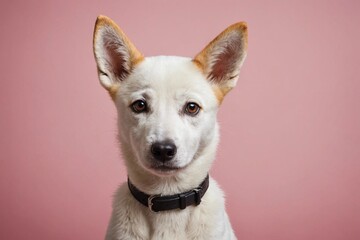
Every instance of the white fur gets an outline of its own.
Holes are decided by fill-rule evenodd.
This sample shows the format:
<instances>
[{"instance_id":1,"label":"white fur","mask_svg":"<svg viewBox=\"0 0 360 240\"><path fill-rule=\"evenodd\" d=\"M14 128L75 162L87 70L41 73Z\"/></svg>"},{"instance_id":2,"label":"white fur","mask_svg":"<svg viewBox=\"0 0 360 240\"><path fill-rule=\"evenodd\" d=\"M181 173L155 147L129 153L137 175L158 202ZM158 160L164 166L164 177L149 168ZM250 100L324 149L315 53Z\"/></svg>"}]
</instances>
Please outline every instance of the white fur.
<instances>
[{"instance_id":1,"label":"white fur","mask_svg":"<svg viewBox=\"0 0 360 240\"><path fill-rule=\"evenodd\" d=\"M119 86L116 93L113 97L118 113L119 140L130 180L139 189L148 194L171 195L187 191L196 187L201 183L208 173L214 159L219 137L218 127L216 116L220 101L214 92L214 85L219 83L210 81L207 77L190 58L158 56L146 58L134 66L130 66L128 49L121 48L126 45L122 42L124 38L111 31L111 26L105 26L95 38L94 45L94 51L98 66L101 84L107 89L113 86ZM154 213L139 203L131 194L126 183L119 188L115 195L113 203L113 210L106 236L106 240L151 240L187 240L191 239L204 240L229 240L236 239L224 207L223 193L211 176L209 188L198 206L189 206L183 210L173 210ZM177 153L170 163L174 170L167 171L156 168L158 163L151 156L151 145L157 141L163 141L170 138L177 146ZM120 79L113 75L113 66L104 50L105 42L116 42L121 49L116 49L125 64L131 71ZM137 100L145 100L148 106L148 112L140 113L134 113L129 106ZM194 117L184 113L185 105L190 102L196 102L201 108L200 112ZM218 52L225 48L227 43L232 44L231 38L224 40L209 58L211 62L210 67L215 63ZM234 64L241 65L243 59L238 59ZM232 78L221 81L234 81ZM228 77L230 73L223 73ZM116 39L108 38L110 35Z\"/></svg>"}]
</instances>

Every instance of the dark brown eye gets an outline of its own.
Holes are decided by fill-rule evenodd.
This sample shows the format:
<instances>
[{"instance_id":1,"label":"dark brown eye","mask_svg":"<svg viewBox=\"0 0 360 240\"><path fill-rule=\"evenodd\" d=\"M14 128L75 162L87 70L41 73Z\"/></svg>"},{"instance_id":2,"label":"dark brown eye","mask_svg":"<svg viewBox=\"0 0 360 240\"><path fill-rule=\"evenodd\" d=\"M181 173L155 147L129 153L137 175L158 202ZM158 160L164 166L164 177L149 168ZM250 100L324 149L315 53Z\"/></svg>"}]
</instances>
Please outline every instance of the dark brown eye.
<instances>
[{"instance_id":1,"label":"dark brown eye","mask_svg":"<svg viewBox=\"0 0 360 240\"><path fill-rule=\"evenodd\" d=\"M133 112L137 113L141 113L147 111L147 106L146 101L142 100L138 100L133 103L132 102L131 108L133 111Z\"/></svg>"},{"instance_id":2,"label":"dark brown eye","mask_svg":"<svg viewBox=\"0 0 360 240\"><path fill-rule=\"evenodd\" d=\"M189 115L194 116L198 114L200 110L200 106L197 104L193 102L189 102L188 104L187 102L185 109L185 113Z\"/></svg>"}]
</instances>

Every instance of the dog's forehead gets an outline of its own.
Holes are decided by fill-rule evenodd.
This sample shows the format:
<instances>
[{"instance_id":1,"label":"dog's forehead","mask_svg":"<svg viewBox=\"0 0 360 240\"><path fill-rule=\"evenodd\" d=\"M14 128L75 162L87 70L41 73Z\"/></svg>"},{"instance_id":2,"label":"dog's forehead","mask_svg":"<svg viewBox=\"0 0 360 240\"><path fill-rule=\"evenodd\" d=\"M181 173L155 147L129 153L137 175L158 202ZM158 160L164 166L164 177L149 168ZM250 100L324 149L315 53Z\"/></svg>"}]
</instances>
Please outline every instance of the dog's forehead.
<instances>
[{"instance_id":1,"label":"dog's forehead","mask_svg":"<svg viewBox=\"0 0 360 240\"><path fill-rule=\"evenodd\" d=\"M207 90L211 90L210 84L205 78L200 69L194 64L190 58L169 56L159 56L153 57L146 58L134 68L134 70L130 77L129 82L133 91L139 89L150 88L156 91L163 91L172 92L181 89L187 89L188 91L195 90L193 91L200 90L202 91Z\"/></svg>"}]
</instances>

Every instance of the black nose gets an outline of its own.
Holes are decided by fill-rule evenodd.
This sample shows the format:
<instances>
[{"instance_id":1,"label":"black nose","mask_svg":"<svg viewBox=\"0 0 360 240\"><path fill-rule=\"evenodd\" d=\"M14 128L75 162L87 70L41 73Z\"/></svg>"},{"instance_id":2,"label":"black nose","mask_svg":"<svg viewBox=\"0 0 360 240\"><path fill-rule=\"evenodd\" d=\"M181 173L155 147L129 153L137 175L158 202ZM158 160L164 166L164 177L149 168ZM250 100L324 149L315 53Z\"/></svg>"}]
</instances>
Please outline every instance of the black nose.
<instances>
[{"instance_id":1,"label":"black nose","mask_svg":"<svg viewBox=\"0 0 360 240\"><path fill-rule=\"evenodd\" d=\"M177 149L175 145L172 141L163 141L161 142L156 142L152 144L151 148L151 152L153 156L156 160L163 161L161 162L169 161L174 157L177 151Z\"/></svg>"}]
</instances>

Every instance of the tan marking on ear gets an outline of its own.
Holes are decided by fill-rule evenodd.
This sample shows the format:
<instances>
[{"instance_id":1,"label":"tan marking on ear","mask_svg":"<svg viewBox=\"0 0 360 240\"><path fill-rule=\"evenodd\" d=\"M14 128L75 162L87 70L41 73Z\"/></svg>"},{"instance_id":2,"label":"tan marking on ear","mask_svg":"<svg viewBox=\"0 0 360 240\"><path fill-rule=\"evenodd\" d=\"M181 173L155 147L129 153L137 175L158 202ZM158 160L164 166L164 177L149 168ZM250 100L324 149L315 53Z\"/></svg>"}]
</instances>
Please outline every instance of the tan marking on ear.
<instances>
[{"instance_id":1,"label":"tan marking on ear","mask_svg":"<svg viewBox=\"0 0 360 240\"><path fill-rule=\"evenodd\" d=\"M232 88L228 87L224 87L216 85L212 85L214 86L212 88L215 95L219 103L219 105L222 103L224 98L231 89L232 91Z\"/></svg>"},{"instance_id":2,"label":"tan marking on ear","mask_svg":"<svg viewBox=\"0 0 360 240\"><path fill-rule=\"evenodd\" d=\"M111 19L105 16L101 15L99 15L96 21L95 26L93 38L93 43L94 53L95 51L95 43L100 31L99 30L103 27L107 26L111 26L117 33L122 39L127 46L130 51L129 50L130 56L131 66L133 67L139 63L144 60L144 57L136 48L126 35L115 22Z\"/></svg>"},{"instance_id":3,"label":"tan marking on ear","mask_svg":"<svg viewBox=\"0 0 360 240\"><path fill-rule=\"evenodd\" d=\"M211 54L210 54L219 41L234 31L241 31L242 41L244 44L244 51L246 51L248 44L248 38L247 23L245 22L239 22L232 25L227 28L222 32L214 39L199 53L196 56L193 60L193 62L205 72L206 67L209 62L209 58Z\"/></svg>"},{"instance_id":4,"label":"tan marking on ear","mask_svg":"<svg viewBox=\"0 0 360 240\"><path fill-rule=\"evenodd\" d=\"M114 84L116 85L112 85L109 89L107 89L113 101L117 100L116 99L117 92L120 86L118 85L120 84Z\"/></svg>"},{"instance_id":5,"label":"tan marking on ear","mask_svg":"<svg viewBox=\"0 0 360 240\"><path fill-rule=\"evenodd\" d=\"M212 85L214 86L212 88L215 95L218 101L219 105L221 104L223 100L225 95L224 94L220 88L216 85Z\"/></svg>"},{"instance_id":6,"label":"tan marking on ear","mask_svg":"<svg viewBox=\"0 0 360 240\"><path fill-rule=\"evenodd\" d=\"M201 62L196 59L194 59L193 58L192 63L194 63L195 66L204 74L205 74L205 68Z\"/></svg>"},{"instance_id":7,"label":"tan marking on ear","mask_svg":"<svg viewBox=\"0 0 360 240\"><path fill-rule=\"evenodd\" d=\"M143 61L145 60L143 59L145 59L142 55L141 58L134 59L134 61L132 63L132 68L133 68L137 65Z\"/></svg>"}]
</instances>

